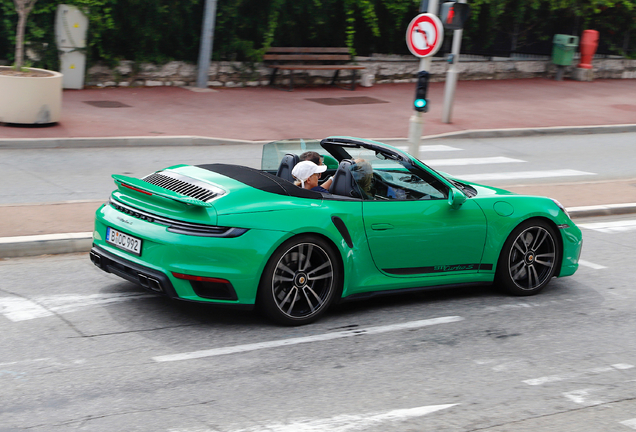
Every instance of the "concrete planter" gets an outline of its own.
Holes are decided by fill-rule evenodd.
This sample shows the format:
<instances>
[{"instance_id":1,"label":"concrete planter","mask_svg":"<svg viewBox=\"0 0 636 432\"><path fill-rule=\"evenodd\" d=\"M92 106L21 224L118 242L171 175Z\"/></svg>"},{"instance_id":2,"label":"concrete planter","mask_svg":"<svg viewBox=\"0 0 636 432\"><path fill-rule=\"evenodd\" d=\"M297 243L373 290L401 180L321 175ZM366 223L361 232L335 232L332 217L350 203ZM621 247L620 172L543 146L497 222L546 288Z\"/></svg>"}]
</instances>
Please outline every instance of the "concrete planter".
<instances>
[{"instance_id":1,"label":"concrete planter","mask_svg":"<svg viewBox=\"0 0 636 432\"><path fill-rule=\"evenodd\" d=\"M43 124L59 122L61 115L62 93L62 83L63 75L58 72L32 68L29 70L48 73L48 76L32 77L16 76L0 74L0 93L1 97L0 110L0 122L5 123L28 124ZM0 67L0 71L11 69L9 67Z\"/></svg>"}]
</instances>

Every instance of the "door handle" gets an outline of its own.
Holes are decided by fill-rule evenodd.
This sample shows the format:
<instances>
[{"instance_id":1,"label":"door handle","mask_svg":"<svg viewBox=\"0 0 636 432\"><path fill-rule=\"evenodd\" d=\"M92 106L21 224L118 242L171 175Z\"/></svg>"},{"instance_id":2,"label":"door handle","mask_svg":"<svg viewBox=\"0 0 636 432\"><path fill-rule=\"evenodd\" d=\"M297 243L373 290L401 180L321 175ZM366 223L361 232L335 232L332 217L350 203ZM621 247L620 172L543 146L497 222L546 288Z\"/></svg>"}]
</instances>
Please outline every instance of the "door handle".
<instances>
[{"instance_id":1,"label":"door handle","mask_svg":"<svg viewBox=\"0 0 636 432\"><path fill-rule=\"evenodd\" d=\"M392 229L394 228L393 225L386 223L381 223L377 224L372 224L371 227L373 230L377 230L380 231Z\"/></svg>"}]
</instances>

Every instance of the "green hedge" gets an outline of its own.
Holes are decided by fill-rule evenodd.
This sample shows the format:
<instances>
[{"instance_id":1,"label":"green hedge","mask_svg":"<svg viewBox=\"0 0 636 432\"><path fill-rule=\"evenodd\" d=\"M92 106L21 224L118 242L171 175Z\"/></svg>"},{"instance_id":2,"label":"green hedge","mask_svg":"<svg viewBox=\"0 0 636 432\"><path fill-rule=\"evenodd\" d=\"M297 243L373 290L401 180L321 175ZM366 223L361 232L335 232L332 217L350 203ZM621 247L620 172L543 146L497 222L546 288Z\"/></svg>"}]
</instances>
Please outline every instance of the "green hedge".
<instances>
[{"instance_id":1,"label":"green hedge","mask_svg":"<svg viewBox=\"0 0 636 432\"><path fill-rule=\"evenodd\" d=\"M404 40L407 23L418 13L419 0L218 0L213 56L217 60L259 61L267 46L349 46L354 53L365 56L371 53L408 54ZM619 54L630 54L636 45L636 0L467 0L472 8L471 18L464 32L463 50L478 53L505 53L511 51L549 51L553 33L578 34L586 27L601 31L602 50ZM112 65L123 59L139 62L161 62L176 60L196 62L205 0L69 0L65 3L85 8L89 15L88 64L100 62ZM29 18L26 37L32 51L38 52L41 58L32 65L55 69L58 65L53 26L57 1L39 0ZM17 20L12 0L0 0L0 58L12 62L15 27Z\"/></svg>"}]
</instances>

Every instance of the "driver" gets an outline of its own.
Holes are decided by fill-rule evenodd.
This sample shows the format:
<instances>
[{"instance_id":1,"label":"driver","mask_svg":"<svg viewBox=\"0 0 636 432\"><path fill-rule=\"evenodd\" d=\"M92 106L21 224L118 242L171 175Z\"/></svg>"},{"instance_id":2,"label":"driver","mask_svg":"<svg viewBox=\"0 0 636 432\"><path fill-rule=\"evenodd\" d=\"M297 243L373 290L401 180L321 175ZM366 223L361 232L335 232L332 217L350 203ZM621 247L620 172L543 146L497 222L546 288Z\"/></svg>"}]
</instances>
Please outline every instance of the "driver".
<instances>
[{"instance_id":1,"label":"driver","mask_svg":"<svg viewBox=\"0 0 636 432\"><path fill-rule=\"evenodd\" d=\"M314 151L306 151L299 156L299 161L309 161L314 162L317 166L322 166L324 165L323 161L323 157L318 153ZM332 184L333 176L332 176L321 184L322 188L329 190ZM319 174L319 179L321 176Z\"/></svg>"},{"instance_id":2,"label":"driver","mask_svg":"<svg viewBox=\"0 0 636 432\"><path fill-rule=\"evenodd\" d=\"M292 171L292 176L298 180L294 184L305 189L325 193L329 193L329 191L323 187L319 186L319 181L321 173L325 172L328 166L324 165L318 165L311 161L302 161L295 165ZM325 184L328 182L331 184L331 177Z\"/></svg>"}]
</instances>

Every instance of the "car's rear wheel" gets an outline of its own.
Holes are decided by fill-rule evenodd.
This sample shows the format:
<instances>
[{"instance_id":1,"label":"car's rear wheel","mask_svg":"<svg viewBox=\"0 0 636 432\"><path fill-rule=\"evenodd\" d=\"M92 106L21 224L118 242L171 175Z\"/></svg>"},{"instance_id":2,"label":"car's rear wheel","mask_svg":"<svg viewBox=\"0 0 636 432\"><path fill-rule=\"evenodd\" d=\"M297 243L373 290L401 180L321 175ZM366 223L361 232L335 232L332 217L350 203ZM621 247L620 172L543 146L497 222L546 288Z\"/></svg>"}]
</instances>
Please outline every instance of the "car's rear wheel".
<instances>
[{"instance_id":1,"label":"car's rear wheel","mask_svg":"<svg viewBox=\"0 0 636 432\"><path fill-rule=\"evenodd\" d=\"M279 323L287 325L300 325L307 324L316 320L326 311L331 303L336 292L339 292L340 276L340 266L333 248L329 243L317 236L304 236L291 239L279 247L269 260L262 276L258 292L258 304L261 310L270 318Z\"/></svg>"},{"instance_id":2,"label":"car's rear wheel","mask_svg":"<svg viewBox=\"0 0 636 432\"><path fill-rule=\"evenodd\" d=\"M519 225L510 235L504 245L497 267L497 281L499 285L511 294L525 296L537 294L545 287L556 273L560 255L560 244L557 239L554 229L546 222L539 219L527 221Z\"/></svg>"}]
</instances>

